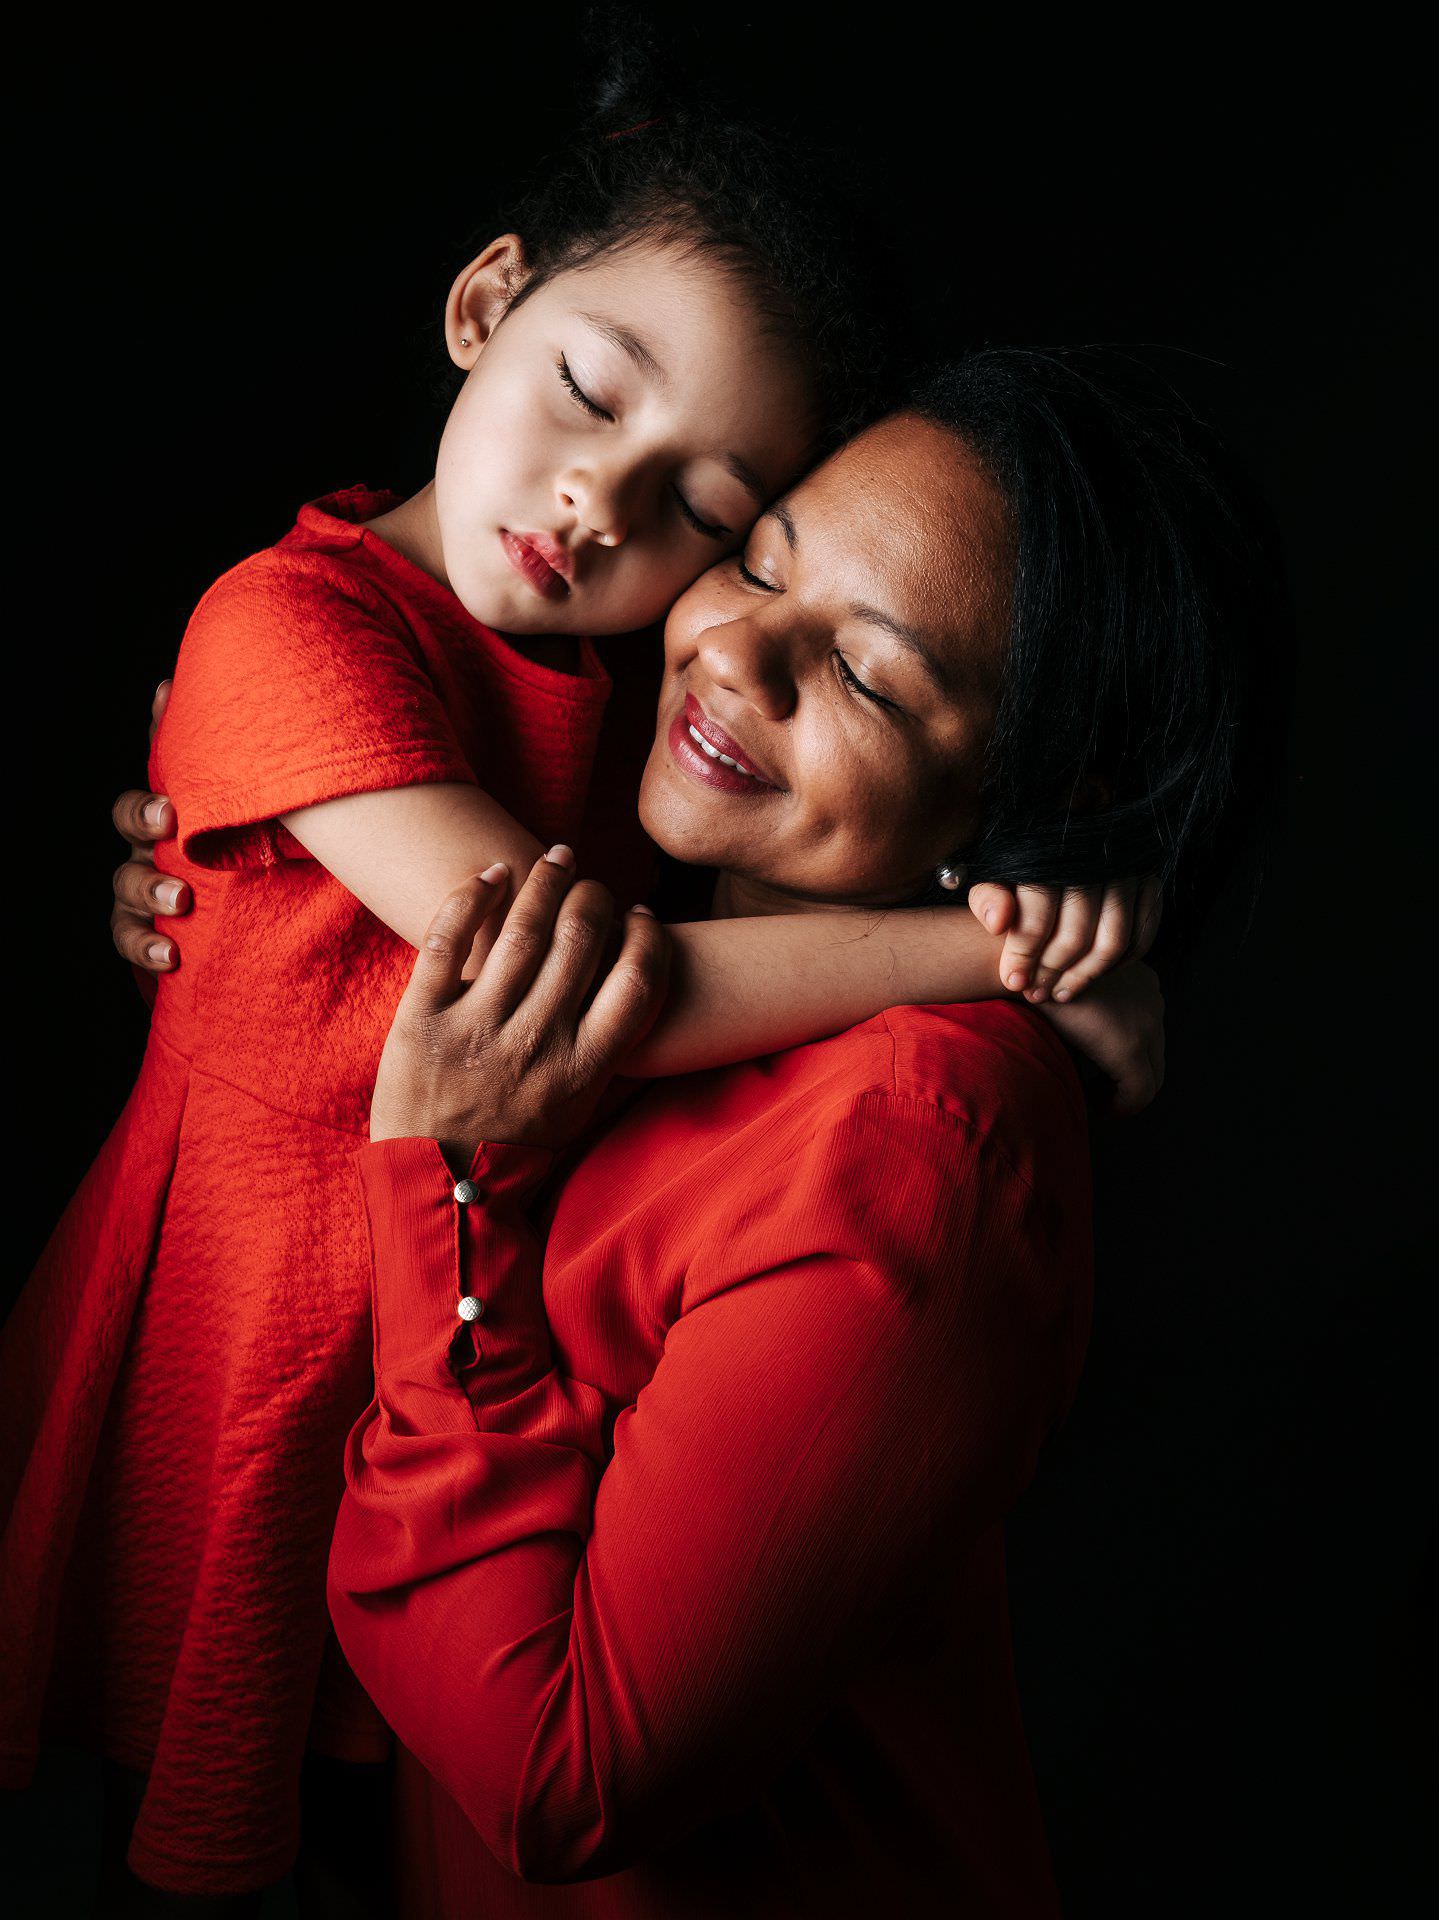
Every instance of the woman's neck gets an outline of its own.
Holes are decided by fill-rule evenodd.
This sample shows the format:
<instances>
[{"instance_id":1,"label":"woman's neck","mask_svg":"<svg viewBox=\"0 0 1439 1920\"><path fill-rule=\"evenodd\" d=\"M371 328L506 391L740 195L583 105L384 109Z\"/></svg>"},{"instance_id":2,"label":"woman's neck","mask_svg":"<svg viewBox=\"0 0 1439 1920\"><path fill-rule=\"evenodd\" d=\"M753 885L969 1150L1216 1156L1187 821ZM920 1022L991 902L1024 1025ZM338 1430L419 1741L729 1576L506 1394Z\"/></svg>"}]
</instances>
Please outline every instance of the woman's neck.
<instances>
[{"instance_id":1,"label":"woman's neck","mask_svg":"<svg viewBox=\"0 0 1439 1920\"><path fill-rule=\"evenodd\" d=\"M892 901L825 900L782 890L739 873L722 870L716 881L710 915L712 919L801 914L839 914L852 912L857 908L872 907L876 912L904 904L906 899L913 897L913 891Z\"/></svg>"}]
</instances>

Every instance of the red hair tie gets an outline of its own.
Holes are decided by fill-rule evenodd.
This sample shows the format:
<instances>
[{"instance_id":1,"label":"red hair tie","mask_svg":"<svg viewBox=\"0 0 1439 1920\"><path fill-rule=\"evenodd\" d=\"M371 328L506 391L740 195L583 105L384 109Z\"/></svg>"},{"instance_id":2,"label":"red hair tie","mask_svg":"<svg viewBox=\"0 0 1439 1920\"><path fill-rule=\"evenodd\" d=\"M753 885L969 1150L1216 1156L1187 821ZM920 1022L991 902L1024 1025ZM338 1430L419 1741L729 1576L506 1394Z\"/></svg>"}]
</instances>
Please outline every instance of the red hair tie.
<instances>
[{"instance_id":1,"label":"red hair tie","mask_svg":"<svg viewBox=\"0 0 1439 1920\"><path fill-rule=\"evenodd\" d=\"M606 140L611 141L619 139L657 125L661 124L664 116L657 116L621 130L617 130L606 135Z\"/></svg>"}]
</instances>

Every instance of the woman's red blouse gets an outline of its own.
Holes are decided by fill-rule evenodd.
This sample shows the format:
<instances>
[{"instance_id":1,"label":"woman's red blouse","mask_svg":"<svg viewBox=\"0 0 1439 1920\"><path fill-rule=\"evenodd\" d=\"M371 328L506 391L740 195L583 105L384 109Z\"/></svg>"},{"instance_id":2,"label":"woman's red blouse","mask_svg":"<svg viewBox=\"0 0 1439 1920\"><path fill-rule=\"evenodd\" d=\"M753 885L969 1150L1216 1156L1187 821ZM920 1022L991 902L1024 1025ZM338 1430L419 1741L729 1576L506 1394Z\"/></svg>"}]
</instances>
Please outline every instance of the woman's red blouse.
<instances>
[{"instance_id":1,"label":"woman's red blouse","mask_svg":"<svg viewBox=\"0 0 1439 1920\"><path fill-rule=\"evenodd\" d=\"M552 1156L538 1149L482 1145L461 1190L432 1141L394 1140L358 1151L373 1262L377 1397L352 1433L329 1579L331 1614L354 1670L407 1749L404 1900L413 1915L1051 1915L1056 1903L1017 1707L1008 1634L1001 1523L1076 1386L1091 1303L1088 1159L1083 1106L1068 1058L1051 1030L1024 1008L993 1004L897 1010L830 1041L649 1089L568 1172L542 1240L530 1223Z\"/></svg>"}]
</instances>

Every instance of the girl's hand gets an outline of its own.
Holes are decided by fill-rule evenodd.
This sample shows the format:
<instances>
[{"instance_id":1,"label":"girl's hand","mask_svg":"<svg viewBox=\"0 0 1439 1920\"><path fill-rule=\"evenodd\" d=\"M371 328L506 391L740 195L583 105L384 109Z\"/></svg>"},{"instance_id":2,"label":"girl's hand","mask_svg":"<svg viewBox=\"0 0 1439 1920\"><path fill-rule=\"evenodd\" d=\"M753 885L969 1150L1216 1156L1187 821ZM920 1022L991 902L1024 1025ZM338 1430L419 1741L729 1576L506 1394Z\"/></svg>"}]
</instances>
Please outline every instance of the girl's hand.
<instances>
[{"instance_id":1,"label":"girl's hand","mask_svg":"<svg viewBox=\"0 0 1439 1920\"><path fill-rule=\"evenodd\" d=\"M1153 1101L1164 1081L1164 1004L1157 974L1149 966L1135 961L1106 976L1085 994L1082 1003L1046 1004L1042 1010L1068 1044L1099 1067L1115 1085L1112 1110L1119 1115L1134 1115Z\"/></svg>"},{"instance_id":2,"label":"girl's hand","mask_svg":"<svg viewBox=\"0 0 1439 1920\"><path fill-rule=\"evenodd\" d=\"M505 898L508 870L500 864L449 894L430 925L383 1051L372 1104L371 1140L409 1137L436 1138L457 1166L468 1165L481 1141L561 1146L590 1120L609 1079L661 1010L668 964L668 935L646 908L631 909L618 955L587 1004L613 918L613 902L597 882L574 882L572 853L558 846L533 866L476 978L467 985L461 977L482 924Z\"/></svg>"},{"instance_id":3,"label":"girl's hand","mask_svg":"<svg viewBox=\"0 0 1439 1920\"><path fill-rule=\"evenodd\" d=\"M1013 889L994 883L978 883L968 894L970 908L990 932L1007 934L1000 964L1000 983L1037 1005L1052 997L1061 1003L1071 1000L1100 976L1147 953L1158 930L1161 898L1157 880L1148 877L1092 887L1055 888L1023 885Z\"/></svg>"},{"instance_id":4,"label":"girl's hand","mask_svg":"<svg viewBox=\"0 0 1439 1920\"><path fill-rule=\"evenodd\" d=\"M112 939L122 958L145 972L159 974L173 970L179 956L173 939L156 935L153 922L157 913L173 917L188 913L193 903L186 883L155 872L152 845L173 837L177 829L173 804L164 796L133 790L118 796L111 815L119 834L130 843L130 856L113 874ZM153 699L150 735L152 741L168 700L171 683L162 681Z\"/></svg>"}]
</instances>

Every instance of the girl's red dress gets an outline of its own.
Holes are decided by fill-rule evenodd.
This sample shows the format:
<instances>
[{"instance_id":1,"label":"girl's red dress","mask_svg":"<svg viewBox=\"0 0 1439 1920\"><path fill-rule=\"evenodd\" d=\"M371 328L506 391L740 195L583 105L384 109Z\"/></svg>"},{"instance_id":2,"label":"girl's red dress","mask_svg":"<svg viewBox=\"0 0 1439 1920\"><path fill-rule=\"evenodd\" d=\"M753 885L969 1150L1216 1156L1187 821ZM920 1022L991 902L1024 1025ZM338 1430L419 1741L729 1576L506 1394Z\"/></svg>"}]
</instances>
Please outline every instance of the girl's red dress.
<instances>
[{"instance_id":1,"label":"girl's red dress","mask_svg":"<svg viewBox=\"0 0 1439 1920\"><path fill-rule=\"evenodd\" d=\"M288 536L223 577L201 602L187 632L151 766L151 783L174 798L182 836L158 861L193 887L194 913L176 927L183 963L160 983L148 1048L129 1104L63 1218L5 1333L0 1365L7 1527L0 1559L0 1760L11 1783L27 1778L43 1724L151 1775L129 1857L142 1878L178 1891L223 1892L261 1885L286 1871L296 1849L298 1768L307 1739L345 1758L371 1757L388 1736L327 1641L324 1572L346 1431L371 1394L368 1262L349 1154L365 1136L377 1057L414 955L277 825L278 814L343 794L426 782L475 780L542 838L576 840L611 680L588 644L575 675L534 665L468 616L452 594L360 525L396 500L357 488L303 509ZM605 843L612 854L633 790L621 788Z\"/></svg>"},{"instance_id":2,"label":"girl's red dress","mask_svg":"<svg viewBox=\"0 0 1439 1920\"><path fill-rule=\"evenodd\" d=\"M401 1900L411 1920L780 1920L1052 1916L1058 1911L1016 1703L1006 1606L1002 1522L1075 1388L1091 1310L1086 1122L1073 1069L1053 1030L1022 1006L898 1009L827 1042L650 1088L573 1164L554 1199L532 1198L553 1157L533 1148L481 1146L467 1204L433 1142L399 1139L359 1151L373 1259L376 1400L352 1434L330 1568L331 1614L353 1666L403 1743ZM464 1295L481 1301L479 1319L456 1317Z\"/></svg>"}]
</instances>

